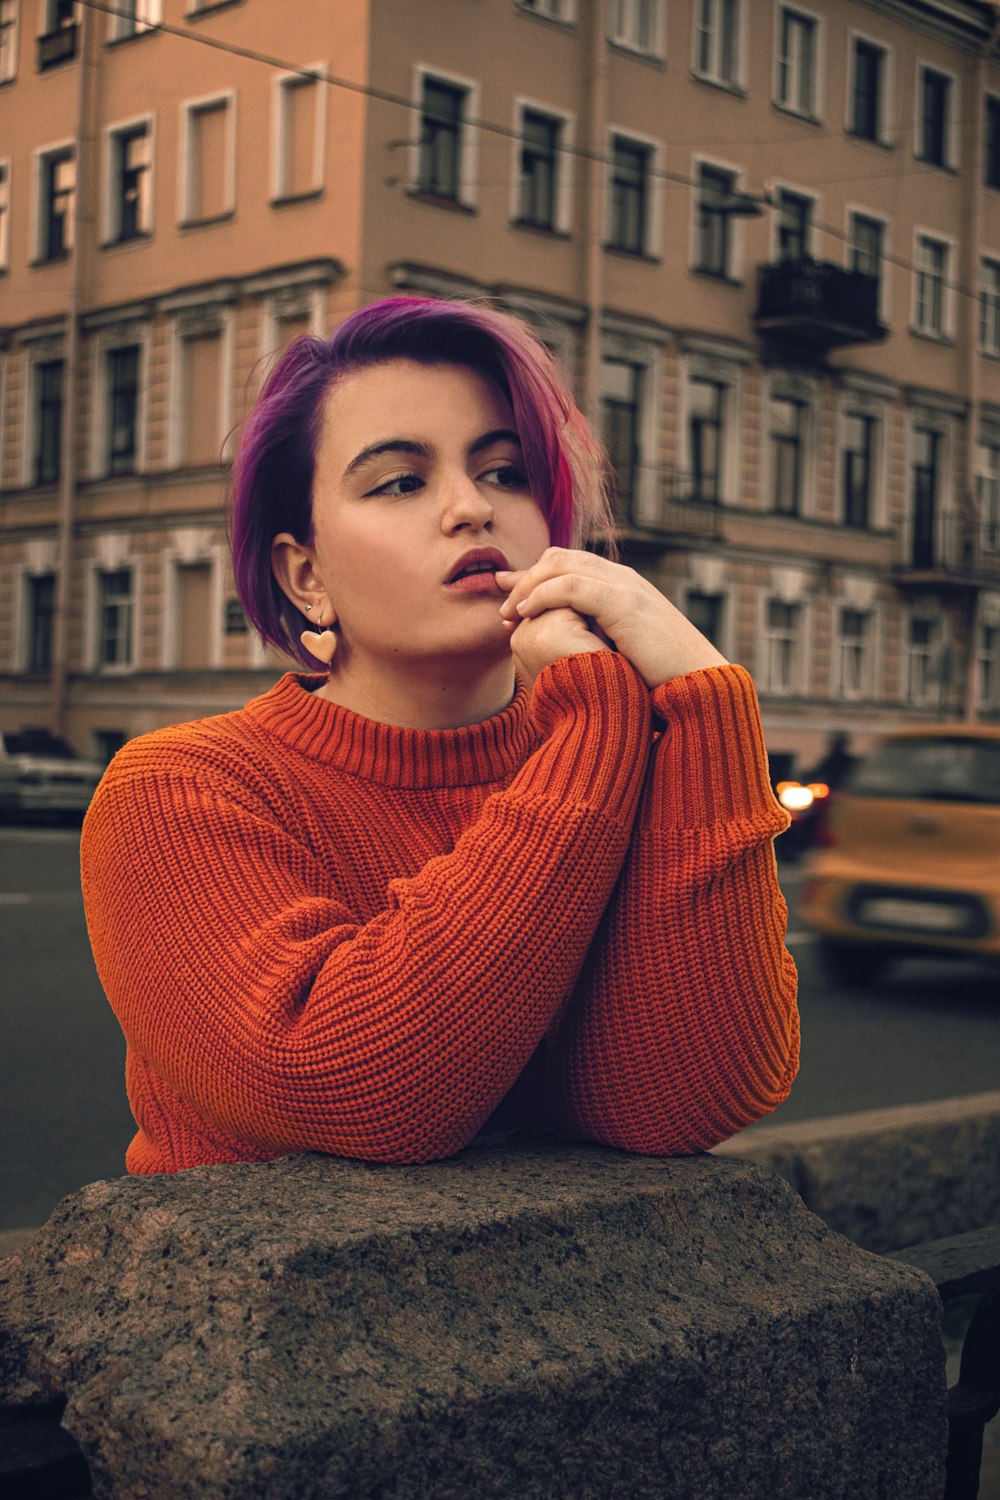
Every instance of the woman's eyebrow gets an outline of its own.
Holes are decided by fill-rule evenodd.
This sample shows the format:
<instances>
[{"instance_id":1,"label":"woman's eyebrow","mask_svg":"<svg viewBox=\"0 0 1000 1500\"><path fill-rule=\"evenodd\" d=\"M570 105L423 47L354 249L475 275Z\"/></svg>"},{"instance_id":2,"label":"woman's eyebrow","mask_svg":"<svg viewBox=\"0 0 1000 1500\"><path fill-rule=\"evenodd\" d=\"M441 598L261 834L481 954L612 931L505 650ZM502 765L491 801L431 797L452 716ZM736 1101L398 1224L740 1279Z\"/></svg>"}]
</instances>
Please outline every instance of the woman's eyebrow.
<instances>
[{"instance_id":1,"label":"woman's eyebrow","mask_svg":"<svg viewBox=\"0 0 1000 1500\"><path fill-rule=\"evenodd\" d=\"M469 446L468 451L469 456L474 456L497 443L507 441L521 448L521 441L518 433L514 429L501 428L491 430L479 437Z\"/></svg>"},{"instance_id":2,"label":"woman's eyebrow","mask_svg":"<svg viewBox=\"0 0 1000 1500\"><path fill-rule=\"evenodd\" d=\"M430 446L416 441L399 438L395 438L366 446L348 463L343 475L345 479L367 462L388 453L397 453L426 458L433 457L433 451Z\"/></svg>"}]
</instances>

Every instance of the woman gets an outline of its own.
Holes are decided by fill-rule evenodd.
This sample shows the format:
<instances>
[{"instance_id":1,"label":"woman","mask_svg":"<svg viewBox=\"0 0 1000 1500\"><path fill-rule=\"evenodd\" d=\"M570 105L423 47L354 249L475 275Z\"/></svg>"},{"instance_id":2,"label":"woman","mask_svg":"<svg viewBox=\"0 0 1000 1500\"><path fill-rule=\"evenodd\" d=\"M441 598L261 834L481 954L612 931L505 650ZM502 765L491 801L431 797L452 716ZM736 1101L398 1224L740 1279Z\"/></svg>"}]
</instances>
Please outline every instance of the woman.
<instances>
[{"instance_id":1,"label":"woman","mask_svg":"<svg viewBox=\"0 0 1000 1500\"><path fill-rule=\"evenodd\" d=\"M786 910L776 882L772 839L788 821L771 796L754 687L647 582L619 563L579 550L581 539L608 526L600 452L541 347L521 324L481 307L398 297L355 313L326 340L302 337L278 361L245 428L235 468L232 532L236 580L248 616L264 638L322 673L288 675L242 710L137 738L116 755L87 814L82 845L83 888L96 965L127 1039L127 1087L139 1130L126 1158L130 1172L172 1171L204 1163L266 1160L307 1149L384 1162L422 1162L455 1153L480 1134L532 1125L653 1155L702 1150L770 1111L787 1095L797 1062L795 969L783 945Z\"/></svg>"}]
</instances>

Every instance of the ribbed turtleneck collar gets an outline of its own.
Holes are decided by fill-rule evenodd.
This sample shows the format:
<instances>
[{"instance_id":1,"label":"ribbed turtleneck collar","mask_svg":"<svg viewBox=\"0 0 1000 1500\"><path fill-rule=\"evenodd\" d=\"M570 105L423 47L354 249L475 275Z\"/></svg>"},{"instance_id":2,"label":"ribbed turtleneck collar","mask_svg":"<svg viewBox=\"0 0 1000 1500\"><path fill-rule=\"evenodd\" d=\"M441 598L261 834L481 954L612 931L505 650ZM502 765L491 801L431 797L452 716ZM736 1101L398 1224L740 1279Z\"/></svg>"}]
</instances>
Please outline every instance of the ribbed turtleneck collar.
<instances>
[{"instance_id":1,"label":"ribbed turtleneck collar","mask_svg":"<svg viewBox=\"0 0 1000 1500\"><path fill-rule=\"evenodd\" d=\"M519 681L514 698L505 709L476 724L455 729L425 730L393 726L374 721L318 696L314 690L324 682L322 676L288 672L268 692L246 704L246 710L263 729L305 756L384 785L415 787L474 785L497 780L520 765L535 747L538 737L529 720L527 690Z\"/></svg>"}]
</instances>

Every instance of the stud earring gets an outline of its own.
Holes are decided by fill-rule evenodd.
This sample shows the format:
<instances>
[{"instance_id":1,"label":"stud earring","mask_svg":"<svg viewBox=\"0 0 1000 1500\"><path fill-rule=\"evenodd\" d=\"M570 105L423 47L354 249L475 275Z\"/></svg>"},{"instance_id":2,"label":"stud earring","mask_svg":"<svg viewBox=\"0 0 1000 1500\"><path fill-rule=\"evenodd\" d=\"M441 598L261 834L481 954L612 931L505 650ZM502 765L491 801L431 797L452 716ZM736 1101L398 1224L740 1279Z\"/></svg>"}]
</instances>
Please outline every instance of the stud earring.
<instances>
[{"instance_id":1,"label":"stud earring","mask_svg":"<svg viewBox=\"0 0 1000 1500\"><path fill-rule=\"evenodd\" d=\"M331 663L337 648L337 638L331 625L323 629L321 618L316 623L321 627L319 633L310 629L303 631L300 636L300 640L305 649L313 656L327 665ZM312 611L314 605L308 604L304 607L308 614Z\"/></svg>"}]
</instances>

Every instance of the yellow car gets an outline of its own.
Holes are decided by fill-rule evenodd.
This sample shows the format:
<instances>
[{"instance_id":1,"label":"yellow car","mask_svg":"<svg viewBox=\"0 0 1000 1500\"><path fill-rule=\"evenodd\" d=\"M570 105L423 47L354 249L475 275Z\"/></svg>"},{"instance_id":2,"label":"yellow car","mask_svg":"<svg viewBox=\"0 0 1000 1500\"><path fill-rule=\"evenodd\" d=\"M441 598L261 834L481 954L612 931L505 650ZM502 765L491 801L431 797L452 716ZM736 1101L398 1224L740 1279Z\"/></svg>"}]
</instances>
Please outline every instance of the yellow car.
<instances>
[{"instance_id":1,"label":"yellow car","mask_svg":"<svg viewBox=\"0 0 1000 1500\"><path fill-rule=\"evenodd\" d=\"M809 856L799 915L820 936L819 955L830 977L845 985L877 980L890 959L918 954L966 955L979 960L1000 960L1000 725L955 723L902 729L885 737L852 771L843 790L831 796L818 846Z\"/></svg>"}]
</instances>

